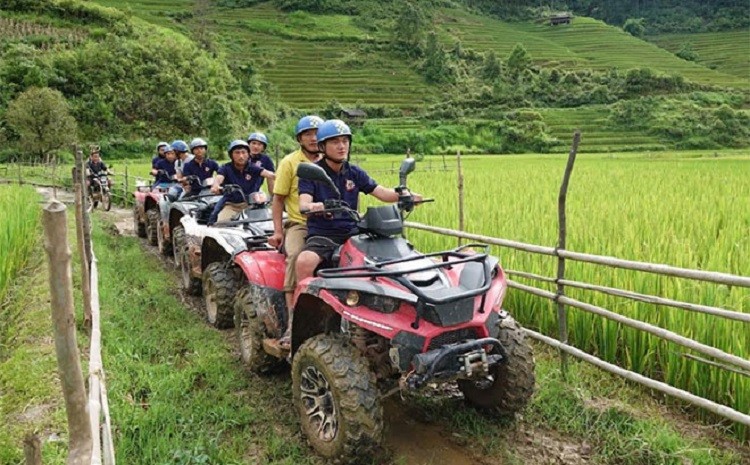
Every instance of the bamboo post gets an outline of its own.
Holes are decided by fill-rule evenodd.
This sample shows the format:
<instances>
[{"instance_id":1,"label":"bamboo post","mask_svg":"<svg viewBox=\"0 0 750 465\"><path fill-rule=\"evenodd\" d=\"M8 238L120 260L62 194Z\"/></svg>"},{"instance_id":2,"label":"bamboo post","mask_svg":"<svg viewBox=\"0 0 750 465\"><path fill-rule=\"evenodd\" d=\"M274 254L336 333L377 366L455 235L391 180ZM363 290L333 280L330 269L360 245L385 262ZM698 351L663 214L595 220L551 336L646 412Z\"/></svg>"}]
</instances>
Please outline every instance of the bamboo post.
<instances>
[{"instance_id":1,"label":"bamboo post","mask_svg":"<svg viewBox=\"0 0 750 465\"><path fill-rule=\"evenodd\" d=\"M84 465L89 461L92 449L91 427L87 409L85 388L76 339L71 266L71 253L68 246L66 208L61 202L53 200L44 208L43 219L45 246L49 262L49 276L52 316L56 350L61 383L65 402L69 433L69 449L67 465Z\"/></svg>"},{"instance_id":2,"label":"bamboo post","mask_svg":"<svg viewBox=\"0 0 750 465\"><path fill-rule=\"evenodd\" d=\"M41 452L41 443L37 434L29 433L24 440L24 447L25 465L42 465Z\"/></svg>"},{"instance_id":3,"label":"bamboo post","mask_svg":"<svg viewBox=\"0 0 750 465\"><path fill-rule=\"evenodd\" d=\"M19 185L23 185L22 172L22 163L19 163L18 168L18 181Z\"/></svg>"},{"instance_id":4,"label":"bamboo post","mask_svg":"<svg viewBox=\"0 0 750 465\"><path fill-rule=\"evenodd\" d=\"M446 161L445 152L443 152L442 155L443 171L447 171L447 166Z\"/></svg>"},{"instance_id":5,"label":"bamboo post","mask_svg":"<svg viewBox=\"0 0 750 465\"><path fill-rule=\"evenodd\" d=\"M127 209L128 204L129 196L128 198L129 182L128 165L126 161L124 168L124 180L123 193L124 205Z\"/></svg>"},{"instance_id":6,"label":"bamboo post","mask_svg":"<svg viewBox=\"0 0 750 465\"><path fill-rule=\"evenodd\" d=\"M76 148L75 155L75 168L76 176L74 176L76 231L78 250L81 263L82 292L83 298L84 326L89 329L91 323L91 293L90 280L89 251L86 245L86 233L84 217L85 209L85 197L81 173L83 172L81 151Z\"/></svg>"},{"instance_id":7,"label":"bamboo post","mask_svg":"<svg viewBox=\"0 0 750 465\"><path fill-rule=\"evenodd\" d=\"M573 140L558 197L558 215L559 231L558 242L556 250L564 250L566 247L566 204L567 192L570 179L573 170L578 147L580 140L580 131L576 131L573 136ZM564 303L558 299L565 295L565 286L561 281L565 279L565 258L558 255L557 280L557 292L556 297L559 337L559 341L564 344L568 344L568 329L566 309ZM561 370L565 380L567 377L567 353L560 350L561 362Z\"/></svg>"},{"instance_id":8,"label":"bamboo post","mask_svg":"<svg viewBox=\"0 0 750 465\"><path fill-rule=\"evenodd\" d=\"M462 171L461 158L461 152L459 149L457 153L458 191L458 212L459 216L458 220L459 224L459 231L463 232L465 227L464 218L464 180ZM458 241L458 246L462 246L462 240L459 236Z\"/></svg>"},{"instance_id":9,"label":"bamboo post","mask_svg":"<svg viewBox=\"0 0 750 465\"><path fill-rule=\"evenodd\" d=\"M92 310L89 367L89 413L92 430L93 448L92 447L91 465L101 465L101 447L100 422L102 407L101 394L102 390L101 379L103 375L103 367L101 355L101 334L98 289L97 257L92 254L90 271L91 287L91 312Z\"/></svg>"}]
</instances>

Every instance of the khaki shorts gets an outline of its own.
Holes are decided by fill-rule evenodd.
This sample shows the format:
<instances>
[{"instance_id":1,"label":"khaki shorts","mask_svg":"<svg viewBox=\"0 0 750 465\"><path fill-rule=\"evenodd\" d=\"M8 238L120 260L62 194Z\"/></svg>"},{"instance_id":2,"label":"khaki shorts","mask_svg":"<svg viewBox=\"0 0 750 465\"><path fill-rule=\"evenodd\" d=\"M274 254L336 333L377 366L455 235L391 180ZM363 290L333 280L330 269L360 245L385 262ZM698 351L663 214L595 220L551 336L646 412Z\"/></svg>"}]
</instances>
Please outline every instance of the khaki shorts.
<instances>
[{"instance_id":1,"label":"khaki shorts","mask_svg":"<svg viewBox=\"0 0 750 465\"><path fill-rule=\"evenodd\" d=\"M220 212L218 216L217 222L230 221L232 217L241 212L248 207L248 204L244 202L238 203L233 203L227 202Z\"/></svg>"},{"instance_id":2,"label":"khaki shorts","mask_svg":"<svg viewBox=\"0 0 750 465\"><path fill-rule=\"evenodd\" d=\"M284 225L284 250L287 256L286 263L286 270L284 282L284 292L293 292L296 286L296 275L295 268L297 258L305 246L305 241L307 234L307 225L288 221Z\"/></svg>"}]
</instances>

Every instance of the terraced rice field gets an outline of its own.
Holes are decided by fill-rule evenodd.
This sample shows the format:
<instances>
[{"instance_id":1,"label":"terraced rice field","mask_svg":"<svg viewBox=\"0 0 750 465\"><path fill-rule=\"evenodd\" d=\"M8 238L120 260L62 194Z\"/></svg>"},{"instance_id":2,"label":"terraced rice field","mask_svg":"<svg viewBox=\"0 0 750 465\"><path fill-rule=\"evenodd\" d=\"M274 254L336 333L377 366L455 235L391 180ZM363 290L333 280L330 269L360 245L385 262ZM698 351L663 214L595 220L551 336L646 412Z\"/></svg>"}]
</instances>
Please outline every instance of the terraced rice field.
<instances>
[{"instance_id":1,"label":"terraced rice field","mask_svg":"<svg viewBox=\"0 0 750 465\"><path fill-rule=\"evenodd\" d=\"M558 109L537 109L550 130L550 134L560 142L551 148L551 152L568 152L574 131L578 128L582 133L582 139L579 150L581 153L656 150L663 150L667 147L656 136L620 127L614 128L609 125L607 119L609 113L607 108L603 106L589 106L580 108Z\"/></svg>"},{"instance_id":2,"label":"terraced rice field","mask_svg":"<svg viewBox=\"0 0 750 465\"><path fill-rule=\"evenodd\" d=\"M750 29L741 31L734 31L688 34L667 34L649 37L648 40L673 53L678 52L684 44L689 43L698 56L697 62L705 66L746 79L750 79Z\"/></svg>"},{"instance_id":3,"label":"terraced rice field","mask_svg":"<svg viewBox=\"0 0 750 465\"><path fill-rule=\"evenodd\" d=\"M665 73L681 75L696 83L743 88L750 88L750 80L747 75L743 77L717 71L680 59L663 49L625 33L620 29L590 18L578 17L569 25L551 27L546 24L522 23L507 23L455 9L443 9L439 17L439 26L441 30L441 40L447 45L452 45L458 38L464 47L480 50L493 50L505 59L517 43L522 43L535 61L575 69L597 69L604 70L615 67L622 69L646 67Z\"/></svg>"},{"instance_id":4,"label":"terraced rice field","mask_svg":"<svg viewBox=\"0 0 750 465\"><path fill-rule=\"evenodd\" d=\"M404 107L421 106L435 95L436 90L425 84L423 78L412 69L407 62L377 49L373 43L384 38L371 37L353 25L349 16L286 15L265 4L253 8L219 11L211 17L215 22L215 30L232 59L251 61L262 77L273 84L281 100L296 107L308 109L319 108L334 99L345 105L353 105L359 102Z\"/></svg>"}]
</instances>

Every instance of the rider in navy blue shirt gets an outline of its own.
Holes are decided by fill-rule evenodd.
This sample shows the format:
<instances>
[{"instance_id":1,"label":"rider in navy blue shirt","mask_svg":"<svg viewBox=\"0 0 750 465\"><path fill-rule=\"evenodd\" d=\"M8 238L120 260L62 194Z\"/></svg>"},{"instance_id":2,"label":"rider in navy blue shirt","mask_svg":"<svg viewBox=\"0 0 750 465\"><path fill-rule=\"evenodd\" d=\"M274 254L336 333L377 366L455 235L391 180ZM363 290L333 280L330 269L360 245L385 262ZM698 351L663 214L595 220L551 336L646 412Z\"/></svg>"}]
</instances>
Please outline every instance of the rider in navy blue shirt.
<instances>
[{"instance_id":1,"label":"rider in navy blue shirt","mask_svg":"<svg viewBox=\"0 0 750 465\"><path fill-rule=\"evenodd\" d=\"M231 219L231 217L245 209L248 205L246 198L251 194L259 191L264 178L274 179L276 174L260 166L249 163L249 146L244 140L236 140L229 144L228 151L231 161L220 167L211 190L214 194L218 194L222 183L239 185L243 193L235 191L224 195L222 208L222 201L217 206L214 213L220 208L217 218L219 222Z\"/></svg>"},{"instance_id":2,"label":"rider in navy blue shirt","mask_svg":"<svg viewBox=\"0 0 750 465\"><path fill-rule=\"evenodd\" d=\"M159 142L157 145L157 156L153 157L152 160L152 169L156 167L156 163L160 160L164 158L165 149L170 145L166 142Z\"/></svg>"},{"instance_id":3,"label":"rider in navy blue shirt","mask_svg":"<svg viewBox=\"0 0 750 465\"><path fill-rule=\"evenodd\" d=\"M154 168L151 170L151 174L155 176L155 185L159 185L163 187L174 182L173 178L176 172L174 163L175 159L175 153L171 146L166 146L164 154L164 158L157 161Z\"/></svg>"},{"instance_id":4,"label":"rider in navy blue shirt","mask_svg":"<svg viewBox=\"0 0 750 465\"><path fill-rule=\"evenodd\" d=\"M196 195L200 192L202 182L207 179L212 177L219 170L219 166L217 162L206 157L207 148L207 144L203 139L197 138L191 141L190 148L194 158L186 163L183 168L183 177L194 176L198 179L191 179L187 190L192 195Z\"/></svg>"},{"instance_id":5,"label":"rider in navy blue shirt","mask_svg":"<svg viewBox=\"0 0 750 465\"><path fill-rule=\"evenodd\" d=\"M275 172L275 167L272 160L265 152L268 145L268 140L264 133L258 132L253 132L248 137L247 141L250 148L250 158L249 163L259 166L271 172ZM268 178L268 193L272 195L274 186L274 179ZM264 180L261 179L258 191Z\"/></svg>"},{"instance_id":6,"label":"rider in navy blue shirt","mask_svg":"<svg viewBox=\"0 0 750 465\"><path fill-rule=\"evenodd\" d=\"M345 201L351 209L357 210L359 193L370 194L379 186L363 169L344 161L337 173L324 158L315 163L324 169L336 186L341 195L341 200ZM344 212L336 212L329 216L319 215L310 215L307 220L308 236L322 236L347 238L358 233L355 220L349 215ZM299 179L299 194L309 194L313 200L320 199L337 199L337 194L326 184L305 179Z\"/></svg>"},{"instance_id":7,"label":"rider in navy blue shirt","mask_svg":"<svg viewBox=\"0 0 750 465\"><path fill-rule=\"evenodd\" d=\"M333 252L350 237L358 232L355 221L343 213L321 214L313 214L324 210L324 200L339 198L333 190L322 184L299 178L300 210L313 212L307 219L308 234L305 245L296 262L296 272L298 283L311 276L319 266L326 267L337 266L332 261ZM348 162L352 136L350 128L341 120L328 120L319 126L317 134L318 147L323 157L317 164L323 168L337 187L343 200L353 209L357 209L359 192L370 194L385 202L398 202L400 195L397 191L379 185L360 168L352 165ZM288 349L290 345L290 330L292 322L292 314L290 314L286 331L278 343L282 349ZM418 194L411 194L416 202L422 199Z\"/></svg>"}]
</instances>

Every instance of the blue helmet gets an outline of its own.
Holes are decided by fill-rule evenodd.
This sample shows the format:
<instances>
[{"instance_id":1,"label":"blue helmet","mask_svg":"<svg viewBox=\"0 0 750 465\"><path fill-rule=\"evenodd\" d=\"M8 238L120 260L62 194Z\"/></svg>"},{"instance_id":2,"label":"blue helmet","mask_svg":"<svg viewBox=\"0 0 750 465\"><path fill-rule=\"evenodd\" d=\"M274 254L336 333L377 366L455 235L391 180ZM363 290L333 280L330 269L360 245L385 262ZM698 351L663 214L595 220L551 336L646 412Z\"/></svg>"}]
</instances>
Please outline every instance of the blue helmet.
<instances>
[{"instance_id":1,"label":"blue helmet","mask_svg":"<svg viewBox=\"0 0 750 465\"><path fill-rule=\"evenodd\" d=\"M268 145L268 140L265 134L260 132L252 132L248 137L247 142L256 141L263 143L266 148Z\"/></svg>"},{"instance_id":2,"label":"blue helmet","mask_svg":"<svg viewBox=\"0 0 750 465\"><path fill-rule=\"evenodd\" d=\"M164 153L166 154L168 152L174 152L174 151L173 147L170 144L166 144L164 147Z\"/></svg>"},{"instance_id":3,"label":"blue helmet","mask_svg":"<svg viewBox=\"0 0 750 465\"><path fill-rule=\"evenodd\" d=\"M171 143L172 148L177 152L188 152L189 150L188 144L182 140L176 140Z\"/></svg>"},{"instance_id":4,"label":"blue helmet","mask_svg":"<svg viewBox=\"0 0 750 465\"><path fill-rule=\"evenodd\" d=\"M208 148L207 142L204 139L200 138L194 138L190 143L190 151L192 152L195 148L199 147L203 147Z\"/></svg>"},{"instance_id":5,"label":"blue helmet","mask_svg":"<svg viewBox=\"0 0 750 465\"><path fill-rule=\"evenodd\" d=\"M323 118L313 115L309 115L301 118L296 125L295 130L295 137L307 130L319 128L324 122Z\"/></svg>"},{"instance_id":6,"label":"blue helmet","mask_svg":"<svg viewBox=\"0 0 750 465\"><path fill-rule=\"evenodd\" d=\"M238 139L231 142L228 146L227 151L231 159L231 156L233 151L238 148L244 148L249 152L250 149L248 143L243 140Z\"/></svg>"},{"instance_id":7,"label":"blue helmet","mask_svg":"<svg viewBox=\"0 0 750 465\"><path fill-rule=\"evenodd\" d=\"M348 136L351 142L352 134L348 125L343 121L335 119L325 121L318 129L317 136L317 142L320 143L332 138L343 135Z\"/></svg>"}]
</instances>

